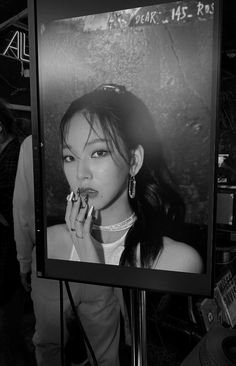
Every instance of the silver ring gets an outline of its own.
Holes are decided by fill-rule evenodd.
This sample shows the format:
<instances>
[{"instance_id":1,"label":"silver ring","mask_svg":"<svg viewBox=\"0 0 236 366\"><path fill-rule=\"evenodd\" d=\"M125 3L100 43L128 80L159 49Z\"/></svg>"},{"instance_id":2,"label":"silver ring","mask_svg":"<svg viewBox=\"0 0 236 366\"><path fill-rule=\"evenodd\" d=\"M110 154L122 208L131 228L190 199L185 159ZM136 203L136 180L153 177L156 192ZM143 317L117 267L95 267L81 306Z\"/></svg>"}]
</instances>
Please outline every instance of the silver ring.
<instances>
[{"instance_id":1,"label":"silver ring","mask_svg":"<svg viewBox=\"0 0 236 366\"><path fill-rule=\"evenodd\" d=\"M80 235L76 234L76 237L80 239L83 239L83 236L78 236Z\"/></svg>"}]
</instances>

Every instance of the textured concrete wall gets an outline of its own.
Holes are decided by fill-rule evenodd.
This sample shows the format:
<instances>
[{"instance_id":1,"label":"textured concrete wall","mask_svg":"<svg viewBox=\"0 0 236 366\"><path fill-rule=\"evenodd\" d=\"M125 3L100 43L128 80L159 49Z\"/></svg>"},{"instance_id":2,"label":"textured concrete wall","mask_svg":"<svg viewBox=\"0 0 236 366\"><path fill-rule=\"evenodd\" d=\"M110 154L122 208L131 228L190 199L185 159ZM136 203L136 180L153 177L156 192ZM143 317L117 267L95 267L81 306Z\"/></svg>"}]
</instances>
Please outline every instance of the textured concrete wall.
<instances>
[{"instance_id":1,"label":"textured concrete wall","mask_svg":"<svg viewBox=\"0 0 236 366\"><path fill-rule=\"evenodd\" d=\"M178 18L172 9L162 6L162 20L157 24L150 24L147 14L147 8L135 14L145 14L146 24L136 23L138 18L134 16L131 24L129 13L111 14L59 22L41 27L41 36L39 65L42 72L39 76L41 88L42 114L45 142L47 203L49 215L64 214L65 196L68 191L62 176L58 146L58 128L61 116L72 100L102 83L116 83L123 84L131 91L143 99L153 114L157 129L161 135L170 167L178 181L187 206L187 221L195 223L208 223L209 188L209 173L212 169L209 162L210 145L212 61L212 8L206 9L198 14L197 1L190 1L188 11L193 17Z\"/></svg>"}]
</instances>

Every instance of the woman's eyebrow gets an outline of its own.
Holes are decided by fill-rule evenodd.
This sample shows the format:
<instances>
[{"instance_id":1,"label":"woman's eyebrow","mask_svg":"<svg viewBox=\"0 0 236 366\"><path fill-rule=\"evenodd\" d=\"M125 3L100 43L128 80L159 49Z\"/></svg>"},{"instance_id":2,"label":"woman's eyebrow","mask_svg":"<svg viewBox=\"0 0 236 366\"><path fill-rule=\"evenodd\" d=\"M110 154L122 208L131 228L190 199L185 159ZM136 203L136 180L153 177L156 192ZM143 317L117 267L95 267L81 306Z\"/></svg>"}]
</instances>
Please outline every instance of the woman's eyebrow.
<instances>
[{"instance_id":1,"label":"woman's eyebrow","mask_svg":"<svg viewBox=\"0 0 236 366\"><path fill-rule=\"evenodd\" d=\"M72 146L68 144L64 144L62 148L63 152L62 150L62 154L63 154L67 155L68 153L67 154L66 150L70 152L71 154L79 159L80 159L80 158L76 152L74 151Z\"/></svg>"},{"instance_id":2,"label":"woman's eyebrow","mask_svg":"<svg viewBox=\"0 0 236 366\"><path fill-rule=\"evenodd\" d=\"M86 142L85 146L84 147L84 148L89 145L93 145L97 143L106 143L107 146L109 142L109 140L104 138L101 138L97 137L99 138L94 138ZM64 143L62 147L63 150L68 150L75 155L77 155L73 148L70 144Z\"/></svg>"},{"instance_id":3,"label":"woman's eyebrow","mask_svg":"<svg viewBox=\"0 0 236 366\"><path fill-rule=\"evenodd\" d=\"M88 141L87 141L86 145L90 145L98 143L104 143L108 144L109 140L104 138L95 138L93 139L92 139Z\"/></svg>"},{"instance_id":4,"label":"woman's eyebrow","mask_svg":"<svg viewBox=\"0 0 236 366\"><path fill-rule=\"evenodd\" d=\"M64 143L62 147L63 152L64 151L69 150L69 152L70 152L75 155L76 155L76 153L71 145L69 144Z\"/></svg>"},{"instance_id":5,"label":"woman's eyebrow","mask_svg":"<svg viewBox=\"0 0 236 366\"><path fill-rule=\"evenodd\" d=\"M63 143L62 148L62 149L66 149L71 151L72 147L72 146L66 143Z\"/></svg>"}]
</instances>

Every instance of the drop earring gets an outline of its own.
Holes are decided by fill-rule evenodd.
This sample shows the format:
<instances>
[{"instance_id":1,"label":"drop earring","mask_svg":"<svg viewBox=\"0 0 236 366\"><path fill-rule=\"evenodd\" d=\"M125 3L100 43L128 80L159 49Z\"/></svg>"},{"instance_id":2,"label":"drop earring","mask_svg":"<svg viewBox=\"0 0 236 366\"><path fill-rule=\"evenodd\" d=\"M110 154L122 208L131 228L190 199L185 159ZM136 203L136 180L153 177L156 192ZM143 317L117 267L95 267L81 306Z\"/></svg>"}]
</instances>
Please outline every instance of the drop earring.
<instances>
[{"instance_id":1,"label":"drop earring","mask_svg":"<svg viewBox=\"0 0 236 366\"><path fill-rule=\"evenodd\" d=\"M135 196L136 192L136 181L135 176L131 176L129 177L128 190L129 196L132 200Z\"/></svg>"}]
</instances>

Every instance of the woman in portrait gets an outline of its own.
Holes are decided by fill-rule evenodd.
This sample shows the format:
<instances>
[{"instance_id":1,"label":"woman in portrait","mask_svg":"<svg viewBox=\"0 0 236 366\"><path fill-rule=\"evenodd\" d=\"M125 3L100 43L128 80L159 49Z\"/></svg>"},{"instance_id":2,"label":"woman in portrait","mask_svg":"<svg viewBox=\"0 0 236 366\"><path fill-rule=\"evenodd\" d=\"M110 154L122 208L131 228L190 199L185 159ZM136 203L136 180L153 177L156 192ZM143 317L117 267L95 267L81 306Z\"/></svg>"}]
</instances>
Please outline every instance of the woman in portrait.
<instances>
[{"instance_id":1,"label":"woman in portrait","mask_svg":"<svg viewBox=\"0 0 236 366\"><path fill-rule=\"evenodd\" d=\"M112 84L104 84L91 92L73 101L63 116L60 127L60 135L63 169L71 191L67 198L67 205L64 224L56 225L48 228L48 258L139 267L153 269L198 273L202 271L202 260L198 252L191 246L167 235L171 227L183 223L185 210L183 201L178 192L165 162L160 140L150 112L142 101L123 86Z\"/></svg>"},{"instance_id":2,"label":"woman in portrait","mask_svg":"<svg viewBox=\"0 0 236 366\"><path fill-rule=\"evenodd\" d=\"M173 180L165 162L159 138L151 115L143 102L123 86L112 84L105 84L72 102L62 118L60 127L61 156L63 169L70 189L67 199L65 223L48 227L47 236L48 258L106 264L196 273L202 272L202 260L198 252L191 246L176 240L168 234L175 227L184 222L185 206L175 187ZM85 286L86 291L77 291L74 297L75 307L99 363L119 366L120 310L124 319L126 340L130 339L128 314L121 289L99 286L93 290Z\"/></svg>"}]
</instances>

